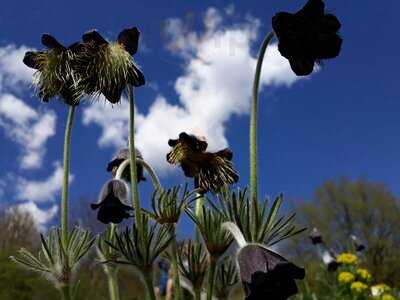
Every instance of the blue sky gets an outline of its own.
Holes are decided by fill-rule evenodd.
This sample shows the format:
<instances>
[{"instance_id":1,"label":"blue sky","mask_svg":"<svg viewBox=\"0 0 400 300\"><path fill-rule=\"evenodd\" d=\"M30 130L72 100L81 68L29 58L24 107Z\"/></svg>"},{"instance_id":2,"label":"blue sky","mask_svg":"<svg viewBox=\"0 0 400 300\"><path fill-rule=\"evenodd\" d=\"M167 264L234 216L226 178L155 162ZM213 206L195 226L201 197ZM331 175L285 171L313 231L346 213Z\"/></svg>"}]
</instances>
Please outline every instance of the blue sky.
<instances>
[{"instance_id":1,"label":"blue sky","mask_svg":"<svg viewBox=\"0 0 400 300\"><path fill-rule=\"evenodd\" d=\"M255 57L262 38L270 29L270 21L273 14L281 10L294 11L303 5L304 1L111 1L8 1L2 4L0 19L0 184L1 205L20 205L33 212L43 225L51 224L57 216L61 154L66 106L57 101L45 105L36 99L30 87L30 72L19 61L26 48L40 49L40 35L48 31L65 44L73 43L88 29L96 28L112 41L124 27L138 26L142 32L140 49L135 58L145 73L148 85L135 91L139 113L137 139L144 156L156 167L165 186L179 183L183 179L180 170L168 168L164 161L167 138L172 138L182 130L199 132L205 135L214 150L228 145L234 152L234 162L241 175L239 187L248 183L248 110ZM384 182L395 194L399 195L400 144L397 139L400 128L397 116L400 109L397 72L400 68L397 13L400 8L400 2L393 0L385 1L385 5L377 6L375 1L367 0L360 5L350 1L327 1L327 11L336 14L342 22L343 51L337 59L327 62L309 78L297 80L288 68L287 63L272 45L265 61L260 100L259 142L260 194L274 196L283 191L290 203L310 198L314 189L325 180L344 176ZM105 171L106 163L125 140L127 115L126 103L112 109L103 103L85 103L79 106L73 131L71 201L73 206L80 206L82 199L95 199L102 185L110 177ZM149 181L141 187L144 203L149 198L151 186Z\"/></svg>"}]
</instances>

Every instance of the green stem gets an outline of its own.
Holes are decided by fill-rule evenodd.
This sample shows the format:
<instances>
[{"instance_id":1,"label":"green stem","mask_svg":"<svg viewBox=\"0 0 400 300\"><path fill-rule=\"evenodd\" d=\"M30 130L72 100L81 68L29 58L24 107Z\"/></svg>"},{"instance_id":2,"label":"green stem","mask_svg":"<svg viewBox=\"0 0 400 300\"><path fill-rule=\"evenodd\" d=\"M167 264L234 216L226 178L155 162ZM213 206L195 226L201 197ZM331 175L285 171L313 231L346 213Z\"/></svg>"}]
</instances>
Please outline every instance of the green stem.
<instances>
[{"instance_id":1,"label":"green stem","mask_svg":"<svg viewBox=\"0 0 400 300\"><path fill-rule=\"evenodd\" d=\"M207 295L207 300L212 300L213 295L214 281L216 266L216 259L212 257L210 257L210 261L209 268L208 276Z\"/></svg>"},{"instance_id":2,"label":"green stem","mask_svg":"<svg viewBox=\"0 0 400 300\"><path fill-rule=\"evenodd\" d=\"M201 300L201 287L200 289L196 289L194 290L195 296L195 300Z\"/></svg>"},{"instance_id":3,"label":"green stem","mask_svg":"<svg viewBox=\"0 0 400 300\"><path fill-rule=\"evenodd\" d=\"M62 300L71 300L70 290L69 288L69 284L65 284L60 287L60 291Z\"/></svg>"},{"instance_id":4,"label":"green stem","mask_svg":"<svg viewBox=\"0 0 400 300\"><path fill-rule=\"evenodd\" d=\"M69 109L65 131L64 143L63 172L63 181L61 207L61 238L64 249L66 249L68 242L68 198L69 180L70 156L71 132L74 118L75 106L71 105Z\"/></svg>"},{"instance_id":5,"label":"green stem","mask_svg":"<svg viewBox=\"0 0 400 300\"><path fill-rule=\"evenodd\" d=\"M132 85L128 84L127 88L129 101L130 111L129 137L130 164L131 186L131 199L132 205L135 211L135 217L137 224L137 228L142 228L141 223L141 210L138 189L137 179L136 156L134 136L135 130L135 126L134 122L135 118L135 103Z\"/></svg>"},{"instance_id":6,"label":"green stem","mask_svg":"<svg viewBox=\"0 0 400 300\"><path fill-rule=\"evenodd\" d=\"M108 285L110 297L111 300L118 300L120 299L118 283L117 270L112 269L108 267L107 266L108 270L107 276L108 278Z\"/></svg>"},{"instance_id":7,"label":"green stem","mask_svg":"<svg viewBox=\"0 0 400 300\"><path fill-rule=\"evenodd\" d=\"M142 165L150 175L152 180L153 185L156 190L162 190L162 187L158 177L154 169L145 161L141 159L137 158L136 159L136 163ZM115 179L120 179L122 178L122 174L124 170L130 163L130 159L128 159L121 163L121 164L118 168L115 177Z\"/></svg>"},{"instance_id":8,"label":"green stem","mask_svg":"<svg viewBox=\"0 0 400 300\"><path fill-rule=\"evenodd\" d=\"M250 125L250 195L252 203L252 212L253 232L255 233L257 230L257 225L258 205L257 176L257 121L258 101L259 85L262 67L263 62L266 50L269 44L274 36L274 32L272 30L265 38L261 47L259 51L257 64L255 74L252 93L253 93L251 110Z\"/></svg>"},{"instance_id":9,"label":"green stem","mask_svg":"<svg viewBox=\"0 0 400 300\"><path fill-rule=\"evenodd\" d=\"M181 300L182 298L180 283L179 272L177 260L177 242L175 236L176 229L174 224L171 230L171 234L173 238L171 245L171 250L172 254L171 263L173 269L174 277L174 299Z\"/></svg>"},{"instance_id":10,"label":"green stem","mask_svg":"<svg viewBox=\"0 0 400 300\"><path fill-rule=\"evenodd\" d=\"M153 276L153 272L151 271L146 271L148 272L143 272L143 275L146 287L148 292L148 296L150 300L156 300L155 291L154 293Z\"/></svg>"},{"instance_id":11,"label":"green stem","mask_svg":"<svg viewBox=\"0 0 400 300\"><path fill-rule=\"evenodd\" d=\"M201 194L197 193L197 197L195 209L195 214L198 220L201 217L204 204L204 196ZM197 226L196 225L195 232L195 240L198 242L200 242L200 238L201 234Z\"/></svg>"}]
</instances>

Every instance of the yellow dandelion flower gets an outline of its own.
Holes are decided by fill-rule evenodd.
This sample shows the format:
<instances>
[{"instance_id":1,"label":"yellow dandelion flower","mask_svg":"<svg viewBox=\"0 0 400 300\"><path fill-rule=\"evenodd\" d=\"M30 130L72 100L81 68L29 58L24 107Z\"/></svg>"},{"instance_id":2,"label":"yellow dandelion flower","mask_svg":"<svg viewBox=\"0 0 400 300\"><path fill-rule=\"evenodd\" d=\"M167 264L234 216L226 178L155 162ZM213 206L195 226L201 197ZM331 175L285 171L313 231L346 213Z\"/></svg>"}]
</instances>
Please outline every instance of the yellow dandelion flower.
<instances>
[{"instance_id":1,"label":"yellow dandelion flower","mask_svg":"<svg viewBox=\"0 0 400 300\"><path fill-rule=\"evenodd\" d=\"M343 264L350 265L357 264L358 260L357 256L353 254L349 253L341 253L337 258L337 262Z\"/></svg>"},{"instance_id":2,"label":"yellow dandelion flower","mask_svg":"<svg viewBox=\"0 0 400 300\"><path fill-rule=\"evenodd\" d=\"M368 289L368 285L365 284L359 281L356 281L351 284L351 290L355 293L359 294L364 292Z\"/></svg>"},{"instance_id":3,"label":"yellow dandelion flower","mask_svg":"<svg viewBox=\"0 0 400 300\"><path fill-rule=\"evenodd\" d=\"M353 282L355 280L355 276L352 273L348 272L341 272L338 276L338 280L340 284L345 284Z\"/></svg>"},{"instance_id":4,"label":"yellow dandelion flower","mask_svg":"<svg viewBox=\"0 0 400 300\"><path fill-rule=\"evenodd\" d=\"M365 269L360 268L356 270L356 273L360 279L361 279L368 282L369 281L371 280L372 276L368 270L366 269Z\"/></svg>"}]
</instances>

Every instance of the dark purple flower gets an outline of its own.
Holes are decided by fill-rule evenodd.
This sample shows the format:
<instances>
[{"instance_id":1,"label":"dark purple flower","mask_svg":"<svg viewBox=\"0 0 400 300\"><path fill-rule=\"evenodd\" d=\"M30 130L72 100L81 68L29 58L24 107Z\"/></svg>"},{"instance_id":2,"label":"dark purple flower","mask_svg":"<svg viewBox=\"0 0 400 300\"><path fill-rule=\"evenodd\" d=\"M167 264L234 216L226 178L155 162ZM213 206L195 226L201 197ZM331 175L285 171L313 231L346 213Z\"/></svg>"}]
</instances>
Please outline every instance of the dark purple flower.
<instances>
[{"instance_id":1,"label":"dark purple flower","mask_svg":"<svg viewBox=\"0 0 400 300\"><path fill-rule=\"evenodd\" d=\"M279 41L278 47L281 55L288 59L292 69L296 75L301 76L309 75L313 70L315 62L318 62L324 59L329 59L337 57L340 52L342 44L342 39L338 34L341 24L334 14L325 14L325 3L321 0L309 0L303 8L294 14L286 12L280 12L275 15L272 20L272 26Z\"/></svg>"},{"instance_id":2,"label":"dark purple flower","mask_svg":"<svg viewBox=\"0 0 400 300\"><path fill-rule=\"evenodd\" d=\"M103 187L99 197L99 202L90 204L93 210L98 210L97 219L101 222L105 224L113 223L116 224L121 223L125 219L131 217L130 211L134 210L132 207L127 205L128 199L128 188L125 182L121 180L116 179L112 179L106 183Z\"/></svg>"},{"instance_id":3,"label":"dark purple flower","mask_svg":"<svg viewBox=\"0 0 400 300\"><path fill-rule=\"evenodd\" d=\"M351 238L353 246L356 251L357 252L361 252L366 249L366 247L363 243L357 236L353 235L351 235Z\"/></svg>"},{"instance_id":4,"label":"dark purple flower","mask_svg":"<svg viewBox=\"0 0 400 300\"><path fill-rule=\"evenodd\" d=\"M113 177L115 177L118 168L121 164L121 163L130 158L129 148L122 148L117 154L108 164L107 167L107 172L112 172ZM138 182L142 181L146 181L146 178L144 176L144 172L142 164L138 163L136 164L137 168L137 178ZM124 170L122 174L122 178L129 182L130 182L130 168L129 163L126 168ZM139 159L143 159L143 157L140 151L136 149L135 148L136 154L136 158Z\"/></svg>"},{"instance_id":5,"label":"dark purple flower","mask_svg":"<svg viewBox=\"0 0 400 300\"><path fill-rule=\"evenodd\" d=\"M323 243L323 239L321 234L318 229L314 227L312 231L310 232L309 236L313 245L319 244Z\"/></svg>"},{"instance_id":6,"label":"dark purple flower","mask_svg":"<svg viewBox=\"0 0 400 300\"><path fill-rule=\"evenodd\" d=\"M82 37L86 49L80 57L80 63L77 68L82 80L80 85L86 94L97 95L103 94L107 100L114 104L120 101L121 95L127 84L137 87L144 85L145 81L144 75L134 62L131 56L137 53L140 33L136 27L124 29L120 32L116 41L110 43L95 30L84 33Z\"/></svg>"},{"instance_id":7,"label":"dark purple flower","mask_svg":"<svg viewBox=\"0 0 400 300\"><path fill-rule=\"evenodd\" d=\"M237 171L233 167L231 161L233 157L233 154L231 150L227 148L214 153L206 151L208 145L206 141L194 135L181 132L178 139L171 139L167 142L172 149L167 155L167 161L171 164L179 164L181 167L186 177L194 178L195 182L195 187L200 189L204 193L208 191L217 192L222 188L237 182L239 178Z\"/></svg>"},{"instance_id":8,"label":"dark purple flower","mask_svg":"<svg viewBox=\"0 0 400 300\"><path fill-rule=\"evenodd\" d=\"M305 270L295 265L276 253L260 245L254 244L248 244L240 249L237 255L240 273L240 277L245 291L246 300L259 300L264 299L285 300L299 292L295 281L297 279L304 279L305 275Z\"/></svg>"}]
</instances>

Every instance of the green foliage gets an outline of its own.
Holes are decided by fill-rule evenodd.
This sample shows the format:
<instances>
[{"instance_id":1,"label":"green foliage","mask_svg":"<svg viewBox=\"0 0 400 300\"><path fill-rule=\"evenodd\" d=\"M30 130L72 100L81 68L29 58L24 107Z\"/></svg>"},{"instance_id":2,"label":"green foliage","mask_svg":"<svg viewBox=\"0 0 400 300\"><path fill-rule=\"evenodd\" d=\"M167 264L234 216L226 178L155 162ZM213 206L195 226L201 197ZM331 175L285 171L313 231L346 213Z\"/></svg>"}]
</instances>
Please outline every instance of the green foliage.
<instances>
[{"instance_id":1,"label":"green foliage","mask_svg":"<svg viewBox=\"0 0 400 300\"><path fill-rule=\"evenodd\" d=\"M236 224L243 234L246 240L246 241L264 244L267 246L271 246L284 240L294 236L304 231L304 228L298 229L293 223L296 214L293 213L286 217L284 216L278 217L279 212L283 199L282 195L278 196L272 204L272 205L268 210L268 201L261 202L257 202L256 217L256 225L257 231L252 230L251 213L251 203L247 193L247 189L234 191L225 191L218 196L219 202L221 207L220 209L227 219L228 220Z\"/></svg>"}]
</instances>

